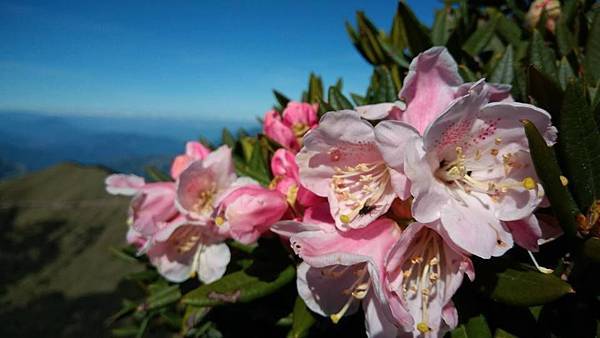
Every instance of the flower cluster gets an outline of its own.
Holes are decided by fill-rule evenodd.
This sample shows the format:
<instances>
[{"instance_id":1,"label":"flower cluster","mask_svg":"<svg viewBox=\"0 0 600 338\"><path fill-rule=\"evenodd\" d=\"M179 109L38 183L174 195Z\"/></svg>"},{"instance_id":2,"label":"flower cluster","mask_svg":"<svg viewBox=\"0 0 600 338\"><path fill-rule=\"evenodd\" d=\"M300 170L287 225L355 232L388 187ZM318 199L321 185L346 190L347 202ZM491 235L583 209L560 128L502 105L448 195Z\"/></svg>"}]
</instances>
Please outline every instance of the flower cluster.
<instances>
[{"instance_id":1,"label":"flower cluster","mask_svg":"<svg viewBox=\"0 0 600 338\"><path fill-rule=\"evenodd\" d=\"M317 106L291 101L282 112L269 111L264 118L263 134L282 146L271 157L272 182L267 188L247 177L237 177L227 145L212 151L196 142L189 142L185 153L174 160L171 172L172 182L147 183L137 176L113 175L107 179L108 192L133 196L130 208L128 241L148 256L159 272L171 281L180 282L196 274L202 282L209 283L222 276L230 257L229 250L223 241L229 238L247 244L272 231L288 241L292 249L302 260L297 269L297 291L312 311L328 317L335 323L362 306L369 337L438 337L457 325L459 317L451 299L466 276L473 281L475 273L470 257L474 255L484 259L502 255L515 244L534 252L543 234L534 211L545 201L543 188L538 182L523 129L523 120L531 121L543 135L549 146L555 142L556 134L548 113L532 105L513 102L509 87L484 82L464 83L451 56L445 48L433 47L413 59L397 101L325 113L318 122Z\"/></svg>"}]
</instances>

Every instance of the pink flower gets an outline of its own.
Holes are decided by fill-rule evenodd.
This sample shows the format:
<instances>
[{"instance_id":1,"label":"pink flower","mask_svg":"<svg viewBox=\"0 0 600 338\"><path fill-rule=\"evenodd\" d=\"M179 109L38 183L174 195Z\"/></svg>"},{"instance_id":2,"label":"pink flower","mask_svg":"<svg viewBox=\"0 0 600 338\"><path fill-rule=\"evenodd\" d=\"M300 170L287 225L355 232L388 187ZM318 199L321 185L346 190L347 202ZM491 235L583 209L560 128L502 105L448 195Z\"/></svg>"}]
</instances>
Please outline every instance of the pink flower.
<instances>
[{"instance_id":1,"label":"pink flower","mask_svg":"<svg viewBox=\"0 0 600 338\"><path fill-rule=\"evenodd\" d=\"M222 277L230 260L230 252L228 246L221 242L225 239L218 234L214 226L190 224L183 220L178 223L174 223L160 231L153 239L153 243L147 253L150 261L167 280L174 282L181 282L197 275L201 282L210 283Z\"/></svg>"},{"instance_id":2,"label":"pink flower","mask_svg":"<svg viewBox=\"0 0 600 338\"><path fill-rule=\"evenodd\" d=\"M234 239L245 244L253 243L275 223L281 219L288 207L285 196L278 191L265 188L256 183L247 183L236 186L222 196L224 197L218 202L215 221L219 228L220 232L229 234Z\"/></svg>"},{"instance_id":3,"label":"pink flower","mask_svg":"<svg viewBox=\"0 0 600 338\"><path fill-rule=\"evenodd\" d=\"M210 149L206 148L203 144L195 141L191 141L186 143L186 150L185 154L179 155L175 158L172 164L171 169L171 176L176 180L178 178L182 171L186 169L192 162L203 159L210 153Z\"/></svg>"},{"instance_id":4,"label":"pink flower","mask_svg":"<svg viewBox=\"0 0 600 338\"><path fill-rule=\"evenodd\" d=\"M176 185L176 191L177 195L175 204L181 213L194 220L206 223L211 217L217 205L216 202L220 199L222 194L230 188L236 178L230 148L226 146L221 147L209 154L202 160L195 161L186 168L180 175Z\"/></svg>"},{"instance_id":5,"label":"pink flower","mask_svg":"<svg viewBox=\"0 0 600 338\"><path fill-rule=\"evenodd\" d=\"M395 337L398 329L391 322L392 315L386 301L382 284L385 272L384 260L390 249L400 236L400 230L394 222L388 219L379 219L367 227L360 229L354 229L343 232L337 230L333 224L329 224L329 229L325 229L323 224L318 225L297 223L292 221L281 222L274 226L274 231L284 236L289 236L291 246L297 255L305 261L298 266L297 285L299 294L311 310L324 316L329 316L335 324L345 315L354 313L361 302L364 311L367 334L371 337Z\"/></svg>"},{"instance_id":6,"label":"pink flower","mask_svg":"<svg viewBox=\"0 0 600 338\"><path fill-rule=\"evenodd\" d=\"M458 249L443 234L438 224L425 225L420 223L412 223L402 233L390 252L385 265L386 269L385 292L393 315L398 325L415 337L441 337L450 329L456 327L458 320L457 312L451 300L452 297L461 284L465 273L473 281L474 271L470 259Z\"/></svg>"},{"instance_id":7,"label":"pink flower","mask_svg":"<svg viewBox=\"0 0 600 338\"><path fill-rule=\"evenodd\" d=\"M466 95L456 100L426 129L422 139L416 129L397 121L384 121L377 126L376 132L385 132L387 142L379 145L391 168L401 166L411 183L411 193L414 197L412 212L415 219L423 223L429 223L439 220L452 241L466 251L484 258L501 255L513 245L513 235L518 237L524 232L514 230L514 223L505 223L520 221L522 230L536 236L539 231L529 218L541 202L545 193L536 178L521 120L530 120L545 136L549 145L556 139L556 129L552 127L548 113L531 105L511 102L488 103L489 88L481 81L472 86ZM394 135L403 135L398 137L394 147ZM404 153L404 162L397 160ZM520 237L517 242L526 243Z\"/></svg>"},{"instance_id":8,"label":"pink flower","mask_svg":"<svg viewBox=\"0 0 600 338\"><path fill-rule=\"evenodd\" d=\"M309 207L322 202L322 198L316 195L307 189L300 183L299 170L296 160L295 155L287 149L279 148L274 154L271 160L271 170L274 176L271 186L286 196L288 203L296 209ZM303 210L297 210L300 212Z\"/></svg>"},{"instance_id":9,"label":"pink flower","mask_svg":"<svg viewBox=\"0 0 600 338\"><path fill-rule=\"evenodd\" d=\"M422 134L428 126L432 122L442 113L453 100L466 94L472 83L464 83L458 72L458 66L448 51L443 47L433 47L415 57L410 64L409 71L405 78L403 87L399 93L400 101L393 103L382 103L374 105L356 107L357 111L361 112L366 119L377 120L386 118L403 122L409 124ZM486 84L489 101L513 100L510 96L510 85Z\"/></svg>"},{"instance_id":10,"label":"pink flower","mask_svg":"<svg viewBox=\"0 0 600 338\"><path fill-rule=\"evenodd\" d=\"M360 114L354 111L346 110L325 114L318 127L307 134L304 139L304 146L296 158L300 169L300 178L302 185L317 195L328 198L332 215L338 228L342 230L365 227L387 211L396 195L407 198L407 182L405 176L400 172L388 169L377 147L373 128L370 123L360 118Z\"/></svg>"},{"instance_id":11,"label":"pink flower","mask_svg":"<svg viewBox=\"0 0 600 338\"><path fill-rule=\"evenodd\" d=\"M175 184L172 182L165 182L145 183L144 178L133 175L114 174L107 177L105 181L108 193L115 194L133 196L129 209L129 222L133 230L138 234L145 237L150 237L160 230L161 226L177 218L179 214L174 204L175 198ZM142 243L139 239L133 242ZM130 238L135 238L133 232Z\"/></svg>"},{"instance_id":12,"label":"pink flower","mask_svg":"<svg viewBox=\"0 0 600 338\"><path fill-rule=\"evenodd\" d=\"M318 123L317 116L318 105L312 105L307 103L295 102L291 101L286 107L281 115L276 111L270 111L265 114L263 130L264 134L281 145L285 148L290 150L295 153L300 149L302 138L307 131L315 127Z\"/></svg>"}]
</instances>

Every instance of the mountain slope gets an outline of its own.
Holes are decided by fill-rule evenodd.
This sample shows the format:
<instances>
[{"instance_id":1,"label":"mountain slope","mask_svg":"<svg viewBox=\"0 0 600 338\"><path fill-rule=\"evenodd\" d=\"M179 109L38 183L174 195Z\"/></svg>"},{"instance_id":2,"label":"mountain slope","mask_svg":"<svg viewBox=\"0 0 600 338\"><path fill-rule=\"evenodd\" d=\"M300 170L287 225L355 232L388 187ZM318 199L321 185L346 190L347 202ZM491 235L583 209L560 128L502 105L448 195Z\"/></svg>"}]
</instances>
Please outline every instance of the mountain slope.
<instances>
[{"instance_id":1,"label":"mountain slope","mask_svg":"<svg viewBox=\"0 0 600 338\"><path fill-rule=\"evenodd\" d=\"M52 337L108 336L108 330L103 323L108 316L119 308L122 296L135 291L121 279L132 270L131 266L112 257L108 248L123 246L126 229L125 222L128 199L106 195L103 182L108 172L100 167L88 167L71 164L63 164L16 179L0 182L0 284L0 337Z\"/></svg>"}]
</instances>

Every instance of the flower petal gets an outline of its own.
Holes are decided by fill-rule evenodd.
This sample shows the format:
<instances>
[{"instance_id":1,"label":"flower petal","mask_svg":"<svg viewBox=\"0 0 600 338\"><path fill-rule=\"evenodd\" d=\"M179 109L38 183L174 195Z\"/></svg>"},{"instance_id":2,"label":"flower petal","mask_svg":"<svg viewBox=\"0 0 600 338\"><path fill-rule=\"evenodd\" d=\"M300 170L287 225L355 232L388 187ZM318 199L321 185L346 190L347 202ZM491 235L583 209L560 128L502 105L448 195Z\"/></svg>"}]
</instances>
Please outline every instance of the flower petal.
<instances>
[{"instance_id":1,"label":"flower petal","mask_svg":"<svg viewBox=\"0 0 600 338\"><path fill-rule=\"evenodd\" d=\"M130 196L136 194L145 184L144 178L134 175L114 174L109 176L105 179L105 183L107 192L114 195L126 195Z\"/></svg>"},{"instance_id":2,"label":"flower petal","mask_svg":"<svg viewBox=\"0 0 600 338\"><path fill-rule=\"evenodd\" d=\"M199 258L198 270L197 270L199 279L204 283L211 283L221 278L224 274L231 257L230 251L227 245L223 243L218 244L208 245L202 248Z\"/></svg>"}]
</instances>

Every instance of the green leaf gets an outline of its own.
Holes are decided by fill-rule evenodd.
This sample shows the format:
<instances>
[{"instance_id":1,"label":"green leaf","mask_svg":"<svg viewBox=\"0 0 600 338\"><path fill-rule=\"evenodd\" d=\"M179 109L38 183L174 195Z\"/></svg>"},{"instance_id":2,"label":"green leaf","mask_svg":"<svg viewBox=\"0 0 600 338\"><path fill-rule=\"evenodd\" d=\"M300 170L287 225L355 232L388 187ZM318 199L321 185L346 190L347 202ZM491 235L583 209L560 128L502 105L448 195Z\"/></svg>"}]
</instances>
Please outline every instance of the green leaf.
<instances>
[{"instance_id":1,"label":"green leaf","mask_svg":"<svg viewBox=\"0 0 600 338\"><path fill-rule=\"evenodd\" d=\"M366 105L367 103L365 97L362 96L358 94L352 93L350 94L352 99L357 106Z\"/></svg>"},{"instance_id":2,"label":"green leaf","mask_svg":"<svg viewBox=\"0 0 600 338\"><path fill-rule=\"evenodd\" d=\"M403 2L398 2L396 15L402 23L405 31L409 49L414 56L423 51L431 47L432 43L426 28L422 25L410 8Z\"/></svg>"},{"instance_id":3,"label":"green leaf","mask_svg":"<svg viewBox=\"0 0 600 338\"><path fill-rule=\"evenodd\" d=\"M478 80L478 78L476 74L466 66L464 65L459 65L458 68L459 73L464 80L468 82L474 82Z\"/></svg>"},{"instance_id":4,"label":"green leaf","mask_svg":"<svg viewBox=\"0 0 600 338\"><path fill-rule=\"evenodd\" d=\"M496 33L505 41L509 44L516 46L521 42L521 38L522 32L521 28L515 22L509 18L505 16L500 14L496 26Z\"/></svg>"},{"instance_id":5,"label":"green leaf","mask_svg":"<svg viewBox=\"0 0 600 338\"><path fill-rule=\"evenodd\" d=\"M310 328L314 325L316 321L312 314L305 304L301 297L298 296L296 299L293 312L293 322L292 327L290 331L287 336L289 338L303 338L308 336Z\"/></svg>"},{"instance_id":6,"label":"green leaf","mask_svg":"<svg viewBox=\"0 0 600 338\"><path fill-rule=\"evenodd\" d=\"M161 289L152 293L146 300L144 306L145 310L150 310L165 306L172 303L177 302L181 298L181 294L178 285L173 285Z\"/></svg>"},{"instance_id":7,"label":"green leaf","mask_svg":"<svg viewBox=\"0 0 600 338\"><path fill-rule=\"evenodd\" d=\"M244 160L247 162L251 159L253 151L254 151L254 147L257 142L256 143L256 138L250 137L243 137L240 139L240 143Z\"/></svg>"},{"instance_id":8,"label":"green leaf","mask_svg":"<svg viewBox=\"0 0 600 338\"><path fill-rule=\"evenodd\" d=\"M385 63L386 59L383 50L380 45L378 39L378 33L377 29L374 25L365 15L363 11L358 11L356 15L362 44L363 48L367 48L371 50L375 58L373 64L377 65Z\"/></svg>"},{"instance_id":9,"label":"green leaf","mask_svg":"<svg viewBox=\"0 0 600 338\"><path fill-rule=\"evenodd\" d=\"M285 108L290 101L290 99L280 92L276 90L273 90L273 93L277 101L281 107L281 108Z\"/></svg>"},{"instance_id":10,"label":"green leaf","mask_svg":"<svg viewBox=\"0 0 600 338\"><path fill-rule=\"evenodd\" d=\"M600 239L594 237L590 237L583 243L582 252L584 257L586 257L592 261L597 264L600 264Z\"/></svg>"},{"instance_id":11,"label":"green leaf","mask_svg":"<svg viewBox=\"0 0 600 338\"><path fill-rule=\"evenodd\" d=\"M480 315L469 318L466 323L460 325L450 333L450 338L492 338L492 334L485 318L480 313Z\"/></svg>"},{"instance_id":12,"label":"green leaf","mask_svg":"<svg viewBox=\"0 0 600 338\"><path fill-rule=\"evenodd\" d=\"M495 330L494 338L518 338L518 337L511 334L499 328Z\"/></svg>"},{"instance_id":13,"label":"green leaf","mask_svg":"<svg viewBox=\"0 0 600 338\"><path fill-rule=\"evenodd\" d=\"M549 200L564 232L569 238L575 238L577 233L577 228L576 217L580 213L578 207L569 191L562 183L560 178L561 174L556 158L552 149L547 146L546 142L534 125L530 121L525 121L524 126L530 149L532 159L534 163L537 174L540 179Z\"/></svg>"},{"instance_id":14,"label":"green leaf","mask_svg":"<svg viewBox=\"0 0 600 338\"><path fill-rule=\"evenodd\" d=\"M445 45L449 38L452 30L455 28L455 18L452 17L450 7L446 7L436 11L435 18L434 22L432 27L431 38L433 45L438 45L442 46Z\"/></svg>"},{"instance_id":15,"label":"green leaf","mask_svg":"<svg viewBox=\"0 0 600 338\"><path fill-rule=\"evenodd\" d=\"M557 117L560 111L563 97L563 93L557 83L551 79L545 74L541 72L536 66L530 66L528 70L528 84L529 94L536 100L536 104L550 113L553 117Z\"/></svg>"},{"instance_id":16,"label":"green leaf","mask_svg":"<svg viewBox=\"0 0 600 338\"><path fill-rule=\"evenodd\" d=\"M329 89L328 94L328 102L335 110L352 109L353 109L353 106L351 102L341 93L337 87L333 86L332 85Z\"/></svg>"},{"instance_id":17,"label":"green leaf","mask_svg":"<svg viewBox=\"0 0 600 338\"><path fill-rule=\"evenodd\" d=\"M341 93L343 89L343 80L342 78L338 78L338 80L336 82L335 86Z\"/></svg>"},{"instance_id":18,"label":"green leaf","mask_svg":"<svg viewBox=\"0 0 600 338\"><path fill-rule=\"evenodd\" d=\"M600 80L600 11L596 11L592 23L589 33L585 49L586 50L584 62L584 73L587 78L587 82L593 84Z\"/></svg>"},{"instance_id":19,"label":"green leaf","mask_svg":"<svg viewBox=\"0 0 600 338\"><path fill-rule=\"evenodd\" d=\"M186 306L183 318L181 324L181 330L183 335L186 336L190 330L194 329L206 316L210 312L211 308L207 307Z\"/></svg>"},{"instance_id":20,"label":"green leaf","mask_svg":"<svg viewBox=\"0 0 600 338\"><path fill-rule=\"evenodd\" d=\"M263 148L259 142L256 142L249 162L248 163L249 168L252 175L251 177L254 178L262 184L267 185L270 183L271 179L270 173L263 149Z\"/></svg>"},{"instance_id":21,"label":"green leaf","mask_svg":"<svg viewBox=\"0 0 600 338\"><path fill-rule=\"evenodd\" d=\"M409 62L405 58L404 53L403 55L402 50L396 47L381 37L380 38L380 43L387 56L394 62L398 65L406 69L410 68L409 67Z\"/></svg>"},{"instance_id":22,"label":"green leaf","mask_svg":"<svg viewBox=\"0 0 600 338\"><path fill-rule=\"evenodd\" d=\"M173 180L170 175L167 174L161 170L154 166L148 166L144 168L147 176L153 182L168 182L173 181Z\"/></svg>"},{"instance_id":23,"label":"green leaf","mask_svg":"<svg viewBox=\"0 0 600 338\"><path fill-rule=\"evenodd\" d=\"M511 84L513 80L513 71L514 67L513 62L514 58L513 53L513 49L512 45L508 45L501 59L497 64L492 73L490 77L490 82L497 83Z\"/></svg>"},{"instance_id":24,"label":"green leaf","mask_svg":"<svg viewBox=\"0 0 600 338\"><path fill-rule=\"evenodd\" d=\"M560 63L558 71L558 77L560 85L563 90L566 89L568 81L576 77L567 59L563 56Z\"/></svg>"},{"instance_id":25,"label":"green leaf","mask_svg":"<svg viewBox=\"0 0 600 338\"><path fill-rule=\"evenodd\" d=\"M117 337L133 337L137 335L139 330L139 327L133 326L126 326L128 327L116 328L111 330L111 332L112 336Z\"/></svg>"},{"instance_id":26,"label":"green leaf","mask_svg":"<svg viewBox=\"0 0 600 338\"><path fill-rule=\"evenodd\" d=\"M323 98L323 86L322 81L320 77L312 73L311 73L309 77L308 97L307 98L309 103L318 103L319 99Z\"/></svg>"},{"instance_id":27,"label":"green leaf","mask_svg":"<svg viewBox=\"0 0 600 338\"><path fill-rule=\"evenodd\" d=\"M561 55L564 56L568 55L576 46L575 40L573 35L567 26L566 20L562 15L557 22L555 32L557 44Z\"/></svg>"},{"instance_id":28,"label":"green leaf","mask_svg":"<svg viewBox=\"0 0 600 338\"><path fill-rule=\"evenodd\" d=\"M545 42L542 35L538 30L534 30L531 41L530 48L530 64L535 65L540 71L548 76L553 81L557 82L557 70L555 61L556 57L553 50L545 46Z\"/></svg>"},{"instance_id":29,"label":"green leaf","mask_svg":"<svg viewBox=\"0 0 600 338\"><path fill-rule=\"evenodd\" d=\"M475 284L479 290L495 301L504 304L512 306L522 306L526 307L545 304L552 302L569 293L573 292L571 286L560 278L552 274L544 274L537 271L520 269L509 267L506 262L497 260L489 263L477 265L477 278Z\"/></svg>"},{"instance_id":30,"label":"green leaf","mask_svg":"<svg viewBox=\"0 0 600 338\"><path fill-rule=\"evenodd\" d=\"M494 15L491 19L480 27L477 28L462 46L463 50L473 57L477 56L487 45L494 35L497 23L499 19L500 15Z\"/></svg>"},{"instance_id":31,"label":"green leaf","mask_svg":"<svg viewBox=\"0 0 600 338\"><path fill-rule=\"evenodd\" d=\"M223 128L222 133L222 143L228 146L233 149L234 148L236 143L235 139L233 135L227 128Z\"/></svg>"},{"instance_id":32,"label":"green leaf","mask_svg":"<svg viewBox=\"0 0 600 338\"><path fill-rule=\"evenodd\" d=\"M558 127L560 131L560 138L557 144L559 157L563 166L565 176L570 180L568 185L581 210L587 210L594 200L600 199L600 131L594 122L594 117L585 97L585 92L582 84L578 82L570 82L567 87L558 121Z\"/></svg>"},{"instance_id":33,"label":"green leaf","mask_svg":"<svg viewBox=\"0 0 600 338\"><path fill-rule=\"evenodd\" d=\"M372 92L369 98L369 103L373 103L392 102L397 99L397 91L394 84L390 71L385 67L381 66L376 68L373 75L371 79L371 84L369 89L373 91Z\"/></svg>"},{"instance_id":34,"label":"green leaf","mask_svg":"<svg viewBox=\"0 0 600 338\"><path fill-rule=\"evenodd\" d=\"M229 274L210 284L203 285L185 295L182 300L182 303L199 307L221 305L227 303L245 303L271 294L290 282L295 278L295 266L289 265L271 280L263 279L257 276L250 274L248 269Z\"/></svg>"},{"instance_id":35,"label":"green leaf","mask_svg":"<svg viewBox=\"0 0 600 338\"><path fill-rule=\"evenodd\" d=\"M366 61L372 64L376 64L377 61L373 51L366 45L363 39L361 39L360 35L357 33L349 22L345 23L346 30L351 39L352 42L355 47L363 57Z\"/></svg>"}]
</instances>

